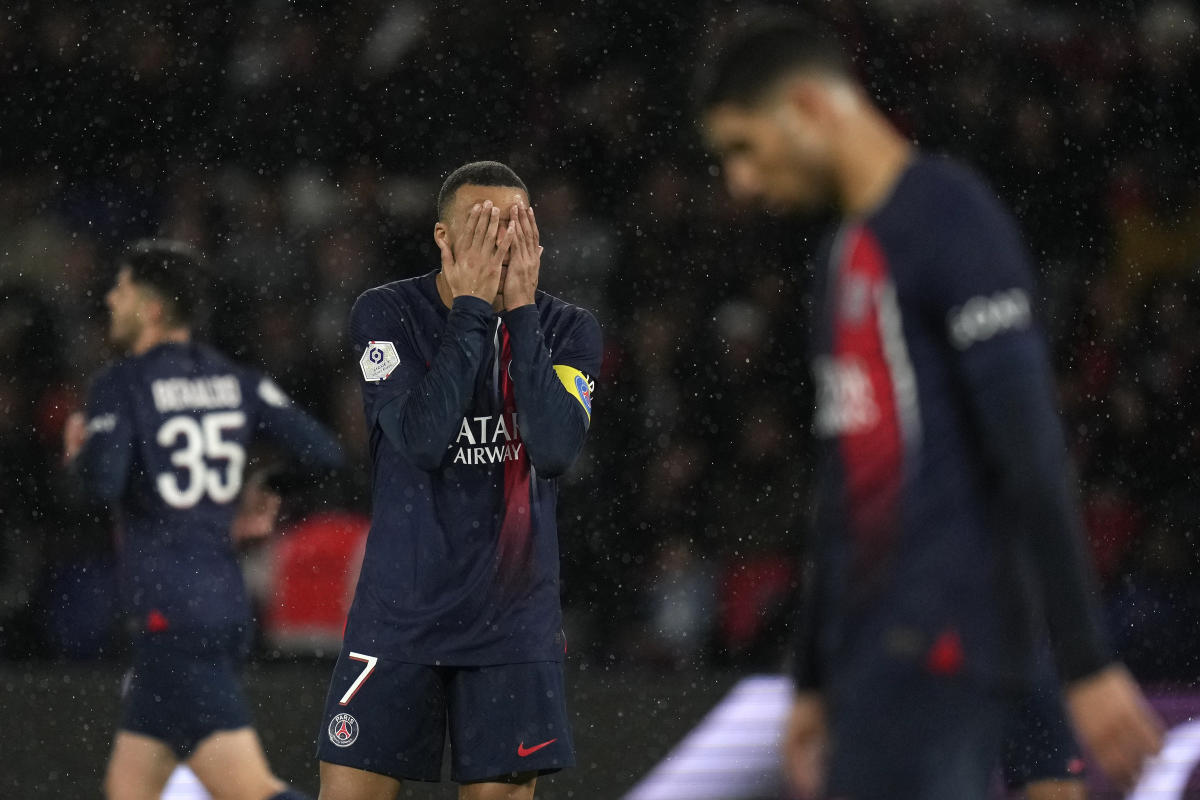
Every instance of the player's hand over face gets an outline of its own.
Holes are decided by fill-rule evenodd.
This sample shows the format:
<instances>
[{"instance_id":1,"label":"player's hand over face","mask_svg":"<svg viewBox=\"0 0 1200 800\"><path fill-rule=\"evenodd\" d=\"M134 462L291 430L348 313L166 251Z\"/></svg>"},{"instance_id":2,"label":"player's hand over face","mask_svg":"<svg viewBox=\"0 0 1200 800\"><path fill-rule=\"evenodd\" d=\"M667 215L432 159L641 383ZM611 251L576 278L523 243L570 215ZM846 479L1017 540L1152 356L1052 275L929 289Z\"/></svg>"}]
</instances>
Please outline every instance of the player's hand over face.
<instances>
[{"instance_id":1,"label":"player's hand over face","mask_svg":"<svg viewBox=\"0 0 1200 800\"><path fill-rule=\"evenodd\" d=\"M818 692L801 692L796 695L787 721L782 748L784 774L789 786L802 798L817 798L824 784L828 736L824 700Z\"/></svg>"},{"instance_id":2,"label":"player's hand over face","mask_svg":"<svg viewBox=\"0 0 1200 800\"><path fill-rule=\"evenodd\" d=\"M464 219L458 221L446 238L453 237L453 242L436 239L441 254L442 270L453 297L468 295L480 298L490 303L494 301L499 290L502 264L508 253L512 238L514 223L512 219L503 231L499 227L500 211L489 201L472 206Z\"/></svg>"},{"instance_id":3,"label":"player's hand over face","mask_svg":"<svg viewBox=\"0 0 1200 800\"><path fill-rule=\"evenodd\" d=\"M512 206L510 219L515 222L513 242L509 254L509 265L504 281L503 297L505 310L509 310L534 303L540 270L540 259L543 249L539 244L540 236L532 207L524 207L518 202Z\"/></svg>"},{"instance_id":4,"label":"player's hand over face","mask_svg":"<svg viewBox=\"0 0 1200 800\"><path fill-rule=\"evenodd\" d=\"M1136 683L1122 665L1114 664L1088 677L1070 684L1066 690L1067 705L1076 732L1083 746L1092 753L1103 772L1124 790L1134 785L1147 758L1158 753L1163 743L1163 727L1161 721L1149 706Z\"/></svg>"}]
</instances>

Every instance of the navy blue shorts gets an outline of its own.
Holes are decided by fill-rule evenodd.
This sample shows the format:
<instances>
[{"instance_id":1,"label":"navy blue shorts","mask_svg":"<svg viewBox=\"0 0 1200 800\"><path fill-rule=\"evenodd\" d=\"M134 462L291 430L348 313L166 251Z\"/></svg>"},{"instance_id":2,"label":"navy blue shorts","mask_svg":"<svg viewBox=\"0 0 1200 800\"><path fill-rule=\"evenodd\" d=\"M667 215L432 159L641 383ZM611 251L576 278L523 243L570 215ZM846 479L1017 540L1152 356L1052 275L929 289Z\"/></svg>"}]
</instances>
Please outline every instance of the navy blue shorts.
<instances>
[{"instance_id":1,"label":"navy blue shorts","mask_svg":"<svg viewBox=\"0 0 1200 800\"><path fill-rule=\"evenodd\" d=\"M1000 742L1008 702L961 677L946 678L929 675L917 669L906 670L893 665L892 669L865 669L851 681L839 681L841 689L829 699L831 750L827 791L829 797L852 800L894 800L898 798L922 798L926 800L985 800L1000 753Z\"/></svg>"},{"instance_id":2,"label":"navy blue shorts","mask_svg":"<svg viewBox=\"0 0 1200 800\"><path fill-rule=\"evenodd\" d=\"M180 760L188 759L199 742L217 731L238 729L251 725L251 720L239 680L242 655L240 647L234 646L198 650L169 643L167 639L159 641L148 639L135 645L133 666L127 675L124 689L120 729L148 736L160 740L172 748Z\"/></svg>"},{"instance_id":3,"label":"navy blue shorts","mask_svg":"<svg viewBox=\"0 0 1200 800\"><path fill-rule=\"evenodd\" d=\"M1005 783L1012 790L1033 782L1047 780L1079 780L1083 778L1084 766L1081 751L1066 718L1066 714L1057 680L1050 674L1048 678L1044 676L1036 689L1017 703L1006 723L1002 764Z\"/></svg>"},{"instance_id":4,"label":"navy blue shorts","mask_svg":"<svg viewBox=\"0 0 1200 800\"><path fill-rule=\"evenodd\" d=\"M319 760L378 773L402 780L441 781L443 756L448 734L451 756L451 779L460 783L487 781L519 773L547 774L574 765L574 751L566 709L562 663L542 662L476 667L453 667L418 665L343 651L334 669L318 741Z\"/></svg>"}]
</instances>

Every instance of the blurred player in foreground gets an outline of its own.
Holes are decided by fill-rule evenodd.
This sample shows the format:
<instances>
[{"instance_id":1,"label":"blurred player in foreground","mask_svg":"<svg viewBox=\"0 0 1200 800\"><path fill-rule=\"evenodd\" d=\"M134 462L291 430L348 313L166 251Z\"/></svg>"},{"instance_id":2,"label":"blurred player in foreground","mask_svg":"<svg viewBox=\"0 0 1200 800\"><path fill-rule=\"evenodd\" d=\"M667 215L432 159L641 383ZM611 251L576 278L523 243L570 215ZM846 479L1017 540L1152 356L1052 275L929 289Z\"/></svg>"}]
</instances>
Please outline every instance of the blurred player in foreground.
<instances>
[{"instance_id":1,"label":"blurred player in foreground","mask_svg":"<svg viewBox=\"0 0 1200 800\"><path fill-rule=\"evenodd\" d=\"M527 189L513 170L496 162L475 162L452 172L441 189L434 239L441 252L441 270L374 288L358 298L350 317L350 333L362 385L374 480L372 525L341 654L332 678L319 743L322 800L378 800L396 797L403 780L439 781L447 731L452 755L451 774L463 799L532 798L537 776L573 765L574 755L564 698L555 483L580 453L590 423L593 381L602 364L601 332L592 314L537 290L542 248Z\"/></svg>"},{"instance_id":2,"label":"blurred player in foreground","mask_svg":"<svg viewBox=\"0 0 1200 800\"><path fill-rule=\"evenodd\" d=\"M214 798L303 798L271 773L242 694L237 673L247 639L250 608L233 540L259 537L271 529L278 507L277 499L259 487L234 522L243 483L247 444L261 433L275 440L308 466L332 468L342 461L341 449L328 430L293 405L273 381L191 338L191 316L199 301L200 264L194 252L179 242L159 241L135 244L120 263L115 285L107 295L113 343L129 353L93 379L85 414L72 415L66 428L64 454L86 490L117 508L121 591L134 636L134 664L124 692L122 716L105 778L105 791L110 800L158 798L178 762L184 761Z\"/></svg>"},{"instance_id":3,"label":"blurred player in foreground","mask_svg":"<svg viewBox=\"0 0 1200 800\"><path fill-rule=\"evenodd\" d=\"M796 663L796 697L784 746L788 775L801 792L851 798L981 798L1000 755L1001 732L1018 700L1035 683L1032 654L1041 629L1048 628L1074 729L1106 774L1126 786L1161 744L1162 729L1128 672L1113 660L1100 621L1058 417L1046 345L1034 321L1032 269L1013 220L979 178L954 162L922 155L892 126L859 86L830 33L788 15L748 23L732 34L699 83L706 137L720 158L730 194L781 211L837 210L842 221L817 268L811 362L818 395L813 427L822 445L811 573Z\"/></svg>"}]
</instances>

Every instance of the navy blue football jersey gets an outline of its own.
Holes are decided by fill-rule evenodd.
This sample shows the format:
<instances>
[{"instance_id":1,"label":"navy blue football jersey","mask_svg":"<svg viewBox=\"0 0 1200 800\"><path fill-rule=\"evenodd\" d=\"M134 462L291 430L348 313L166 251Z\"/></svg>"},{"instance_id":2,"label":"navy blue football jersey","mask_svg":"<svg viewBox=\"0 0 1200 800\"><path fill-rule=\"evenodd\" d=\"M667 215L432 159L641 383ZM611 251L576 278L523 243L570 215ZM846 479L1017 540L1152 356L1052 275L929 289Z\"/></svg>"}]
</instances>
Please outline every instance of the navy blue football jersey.
<instances>
[{"instance_id":1,"label":"navy blue football jersey","mask_svg":"<svg viewBox=\"0 0 1200 800\"><path fill-rule=\"evenodd\" d=\"M821 451L814 531L815 579L797 677L802 686L835 683L866 661L887 658L941 674L970 674L994 683L1024 682L1040 616L1047 618L1063 675L1070 680L1096 670L1109 661L1057 414L1047 346L1036 322L1034 276L1015 224L981 180L947 160L919 157L905 171L888 199L870 215L844 222L818 270L812 366L817 392L814 426Z\"/></svg>"},{"instance_id":2,"label":"navy blue football jersey","mask_svg":"<svg viewBox=\"0 0 1200 800\"><path fill-rule=\"evenodd\" d=\"M247 445L260 434L277 441L308 466L334 467L341 463L342 451L330 432L296 406L272 380L201 343L163 343L142 354L114 362L94 379L86 404L88 439L74 462L76 473L88 489L117 508L121 592L136 631L205 635L240 628L249 620L248 600L229 531L243 483Z\"/></svg>"},{"instance_id":3,"label":"navy blue football jersey","mask_svg":"<svg viewBox=\"0 0 1200 800\"><path fill-rule=\"evenodd\" d=\"M358 299L349 318L353 353L360 369L373 475L372 525L345 636L346 646L366 654L414 663L468 666L562 659L563 648L558 578L557 477L569 467L582 446L591 415L592 392L602 357L601 330L591 313L539 291L534 305L496 314L488 303L473 297L458 297L449 310L438 296L435 273L370 289Z\"/></svg>"}]
</instances>

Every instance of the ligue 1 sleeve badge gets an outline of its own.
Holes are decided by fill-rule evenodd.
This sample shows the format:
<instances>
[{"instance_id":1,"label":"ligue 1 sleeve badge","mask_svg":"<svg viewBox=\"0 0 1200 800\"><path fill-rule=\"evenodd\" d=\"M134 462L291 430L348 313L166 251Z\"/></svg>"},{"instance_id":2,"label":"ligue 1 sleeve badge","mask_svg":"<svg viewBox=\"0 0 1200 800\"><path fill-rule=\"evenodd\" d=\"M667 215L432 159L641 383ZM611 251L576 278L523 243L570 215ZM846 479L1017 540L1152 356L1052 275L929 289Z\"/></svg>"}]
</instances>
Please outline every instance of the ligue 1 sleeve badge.
<instances>
[{"instance_id":1,"label":"ligue 1 sleeve badge","mask_svg":"<svg viewBox=\"0 0 1200 800\"><path fill-rule=\"evenodd\" d=\"M400 361L397 351L393 343L389 341L369 341L359 361L365 381L377 382L387 378Z\"/></svg>"},{"instance_id":2,"label":"ligue 1 sleeve badge","mask_svg":"<svg viewBox=\"0 0 1200 800\"><path fill-rule=\"evenodd\" d=\"M343 712L334 716L328 727L328 737L335 746L343 748L348 747L354 743L358 737L360 728L358 722L351 714Z\"/></svg>"}]
</instances>

